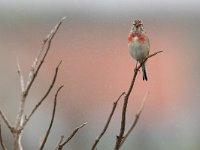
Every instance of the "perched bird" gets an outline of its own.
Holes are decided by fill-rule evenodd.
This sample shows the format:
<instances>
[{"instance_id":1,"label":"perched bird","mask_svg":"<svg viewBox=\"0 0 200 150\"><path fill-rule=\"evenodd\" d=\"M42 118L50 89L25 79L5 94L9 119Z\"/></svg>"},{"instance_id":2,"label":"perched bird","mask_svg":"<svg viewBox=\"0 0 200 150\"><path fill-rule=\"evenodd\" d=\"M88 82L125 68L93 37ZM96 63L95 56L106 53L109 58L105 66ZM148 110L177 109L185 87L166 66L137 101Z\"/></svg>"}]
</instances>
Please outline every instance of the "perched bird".
<instances>
[{"instance_id":1,"label":"perched bird","mask_svg":"<svg viewBox=\"0 0 200 150\"><path fill-rule=\"evenodd\" d=\"M142 63L145 58L149 55L150 44L149 39L145 31L144 30L143 24L141 20L135 20L133 23L133 25L130 32L128 36L128 49L130 54L137 62ZM142 66L143 78L143 80L148 80L147 76L145 62Z\"/></svg>"}]
</instances>

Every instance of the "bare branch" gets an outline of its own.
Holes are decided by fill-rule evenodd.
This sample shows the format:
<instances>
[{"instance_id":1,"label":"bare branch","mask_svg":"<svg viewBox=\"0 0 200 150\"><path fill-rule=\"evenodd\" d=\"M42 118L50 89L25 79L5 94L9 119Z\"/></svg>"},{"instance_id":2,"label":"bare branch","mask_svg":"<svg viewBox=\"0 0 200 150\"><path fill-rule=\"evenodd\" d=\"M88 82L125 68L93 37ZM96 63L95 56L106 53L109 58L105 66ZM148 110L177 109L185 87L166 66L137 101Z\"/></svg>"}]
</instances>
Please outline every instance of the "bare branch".
<instances>
[{"instance_id":1,"label":"bare branch","mask_svg":"<svg viewBox=\"0 0 200 150\"><path fill-rule=\"evenodd\" d=\"M63 87L63 85L59 87L55 95L54 102L53 111L52 116L49 127L47 131L43 141L39 149L40 150L42 150L43 149L49 135L52 127L55 115L57 102L57 97L59 92Z\"/></svg>"},{"instance_id":2,"label":"bare branch","mask_svg":"<svg viewBox=\"0 0 200 150\"><path fill-rule=\"evenodd\" d=\"M0 143L3 150L7 150L4 144L2 136L1 127L1 121L0 123Z\"/></svg>"},{"instance_id":3,"label":"bare branch","mask_svg":"<svg viewBox=\"0 0 200 150\"><path fill-rule=\"evenodd\" d=\"M57 32L60 26L63 22L65 18L62 18L60 22L55 26L53 30L51 30L50 35L49 33L46 39L45 37L45 41L47 42L43 42L42 47L31 68L31 70L29 74L29 79L27 83L26 87L23 93L22 92L22 96L20 102L20 107L18 115L17 120L16 126L19 127L19 123L23 114L24 110L25 100L32 85L42 65L47 55L47 52L48 54L50 48L51 42L53 38ZM40 59L42 52L44 52L44 55ZM45 50L44 48L47 43L47 47Z\"/></svg>"},{"instance_id":4,"label":"bare branch","mask_svg":"<svg viewBox=\"0 0 200 150\"><path fill-rule=\"evenodd\" d=\"M138 69L139 70L146 61L150 58L158 54L159 53L163 52L164 51L158 51L148 56L144 59L142 63L140 63L140 65L135 69Z\"/></svg>"},{"instance_id":5,"label":"bare branch","mask_svg":"<svg viewBox=\"0 0 200 150\"><path fill-rule=\"evenodd\" d=\"M113 104L113 107L111 112L107 120L106 124L101 133L97 138L94 143L91 150L95 150L96 147L98 143L106 131L108 127L114 113L117 106L118 102L125 93L124 91L119 97Z\"/></svg>"},{"instance_id":6,"label":"bare branch","mask_svg":"<svg viewBox=\"0 0 200 150\"><path fill-rule=\"evenodd\" d=\"M145 103L147 99L149 92L147 92L144 97L141 104L139 109L135 116L135 118L130 128L126 134L125 135L121 143L120 148L126 140L127 138L133 130L135 127L137 123L144 108Z\"/></svg>"},{"instance_id":7,"label":"bare branch","mask_svg":"<svg viewBox=\"0 0 200 150\"><path fill-rule=\"evenodd\" d=\"M62 141L60 142L59 143L59 144L56 149L57 150L62 150L62 149L74 136L78 131L80 129L86 125L87 123L87 122L83 124L75 129L67 139L63 142L62 143L63 139L59 141Z\"/></svg>"},{"instance_id":8,"label":"bare branch","mask_svg":"<svg viewBox=\"0 0 200 150\"><path fill-rule=\"evenodd\" d=\"M124 98L124 102L122 110L122 114L121 123L120 132L116 139L115 150L119 150L121 143L124 137L124 135L126 124L126 114L128 102L129 97L135 82L136 78L137 75L139 70L146 61L150 58L156 55L157 54L162 52L163 51L160 51L156 52L150 55L144 59L142 63L140 63L140 65L134 69L134 74L132 79L131 84L125 97Z\"/></svg>"},{"instance_id":9,"label":"bare branch","mask_svg":"<svg viewBox=\"0 0 200 150\"><path fill-rule=\"evenodd\" d=\"M23 93L25 89L24 86L24 79L22 74L20 65L19 60L17 57L17 66L18 70L17 70L20 80L21 90Z\"/></svg>"},{"instance_id":10,"label":"bare branch","mask_svg":"<svg viewBox=\"0 0 200 150\"><path fill-rule=\"evenodd\" d=\"M43 41L42 44L42 48L45 46L48 41L52 40L60 26L66 18L67 17L63 17L60 21L54 28L54 29L51 30L51 31L46 37ZM41 52L40 51L40 53L41 53Z\"/></svg>"},{"instance_id":11,"label":"bare branch","mask_svg":"<svg viewBox=\"0 0 200 150\"><path fill-rule=\"evenodd\" d=\"M6 117L0 109L0 115L6 125L10 130L12 133L13 128Z\"/></svg>"},{"instance_id":12,"label":"bare branch","mask_svg":"<svg viewBox=\"0 0 200 150\"><path fill-rule=\"evenodd\" d=\"M24 91L22 91L21 96L20 102L19 111L16 118L16 122L13 135L14 137L14 150L16 150L20 149L20 143L21 145L20 137L21 131L22 133L24 123L22 121L24 113L25 102L30 89L37 76L40 69L43 64L44 61L49 51L53 37L54 37L63 21L66 18L62 18L59 22L54 28L48 35L45 39L46 42L43 42L42 47L38 55L35 59L32 66L30 71L28 80L26 86L25 88L24 86ZM27 121L26 122L27 124Z\"/></svg>"},{"instance_id":13,"label":"bare branch","mask_svg":"<svg viewBox=\"0 0 200 150\"><path fill-rule=\"evenodd\" d=\"M63 62L61 61L60 61L55 70L54 76L52 81L47 91L40 101L37 103L29 115L26 117L24 122L21 128L21 131L23 129L32 116L39 107L49 94L51 91L55 83L57 76L60 64Z\"/></svg>"},{"instance_id":14,"label":"bare branch","mask_svg":"<svg viewBox=\"0 0 200 150\"><path fill-rule=\"evenodd\" d=\"M119 150L121 143L122 139L123 141L123 136L125 131L126 121L126 113L128 102L129 97L132 90L133 86L135 82L136 77L139 70L137 70L137 67L134 72L133 78L131 84L127 93L125 97L124 98L124 102L122 110L121 126L119 136L117 136L116 141L115 150Z\"/></svg>"},{"instance_id":15,"label":"bare branch","mask_svg":"<svg viewBox=\"0 0 200 150\"><path fill-rule=\"evenodd\" d=\"M60 145L61 145L64 139L64 135L62 135L60 139L60 140L57 145L56 150L58 150L59 146Z\"/></svg>"},{"instance_id":16,"label":"bare branch","mask_svg":"<svg viewBox=\"0 0 200 150\"><path fill-rule=\"evenodd\" d=\"M51 31L46 37L43 41L41 48L41 50L40 50L38 55L35 60L31 68L31 70L29 74L29 79L27 83L27 85L25 91L26 91L25 95L27 95L39 71L49 51L51 44L52 40L57 32L59 28L65 19L67 17L63 17L55 27ZM42 55L41 57L42 53L44 53L43 57ZM46 50L45 48L46 45Z\"/></svg>"}]
</instances>

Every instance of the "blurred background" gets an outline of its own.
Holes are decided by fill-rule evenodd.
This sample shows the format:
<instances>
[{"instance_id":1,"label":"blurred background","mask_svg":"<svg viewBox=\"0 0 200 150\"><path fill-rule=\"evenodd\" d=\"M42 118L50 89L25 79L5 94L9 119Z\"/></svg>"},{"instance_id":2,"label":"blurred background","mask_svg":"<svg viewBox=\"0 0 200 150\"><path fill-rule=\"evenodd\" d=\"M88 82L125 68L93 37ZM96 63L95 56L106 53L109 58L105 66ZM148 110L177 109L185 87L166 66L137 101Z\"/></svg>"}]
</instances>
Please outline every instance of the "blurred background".
<instances>
[{"instance_id":1,"label":"blurred background","mask_svg":"<svg viewBox=\"0 0 200 150\"><path fill-rule=\"evenodd\" d=\"M198 61L200 56L199 44L200 34L200 2L196 0L166 0L162 1L156 0L147 1L143 0L103 0L99 1L85 0L42 0L27 1L23 0L13 1L1 0L0 6L0 107L7 116L11 123L14 124L20 97L20 85L17 70L17 58L19 58L23 74L26 81L32 63L41 45L42 40L63 16L67 16L66 20L60 28L53 41L50 52L28 97L26 104L27 115L37 102L41 99L51 82L56 65L63 59L63 63L60 68L57 82L52 92L27 125L24 131L22 142L25 149L37 149L41 140L45 133L49 124L52 111L54 95L59 85L64 84L64 88L59 95L55 121L45 149L53 149L62 135L68 136L80 124L87 122L86 126L78 132L75 137L65 148L71 150L84 150L91 149L93 143L105 124L114 102L123 91L127 91L132 78L135 62L130 56L127 49L127 37L134 19L142 19L151 43L150 53L161 50L165 52L150 59L147 64L149 82L142 82L142 73L138 73L136 84L129 100L127 116L127 128L129 128L146 92L150 92L144 110L136 127L122 148L124 150L199 150L200 129L199 109L200 103L200 65ZM119 132L120 127L121 109L123 100L121 99L107 132L98 145L99 150L110 150L114 148L116 136ZM8 149L12 149L12 136L3 123L3 138Z\"/></svg>"}]
</instances>

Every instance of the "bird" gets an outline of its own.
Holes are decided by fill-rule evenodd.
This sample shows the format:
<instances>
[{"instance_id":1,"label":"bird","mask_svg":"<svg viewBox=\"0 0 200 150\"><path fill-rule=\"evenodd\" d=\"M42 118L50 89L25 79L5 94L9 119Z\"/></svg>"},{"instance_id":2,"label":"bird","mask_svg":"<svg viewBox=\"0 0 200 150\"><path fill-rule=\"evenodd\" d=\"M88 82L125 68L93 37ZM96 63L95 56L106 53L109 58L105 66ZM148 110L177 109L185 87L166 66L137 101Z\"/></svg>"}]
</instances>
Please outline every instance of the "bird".
<instances>
[{"instance_id":1,"label":"bird","mask_svg":"<svg viewBox=\"0 0 200 150\"><path fill-rule=\"evenodd\" d=\"M137 61L136 66L139 61L140 65L149 54L150 46L149 38L146 32L145 32L143 24L141 20L137 19L135 20L134 20L130 31L128 35L128 50L131 56ZM146 62L142 64L143 80L145 80L147 81L148 79L146 71Z\"/></svg>"}]
</instances>

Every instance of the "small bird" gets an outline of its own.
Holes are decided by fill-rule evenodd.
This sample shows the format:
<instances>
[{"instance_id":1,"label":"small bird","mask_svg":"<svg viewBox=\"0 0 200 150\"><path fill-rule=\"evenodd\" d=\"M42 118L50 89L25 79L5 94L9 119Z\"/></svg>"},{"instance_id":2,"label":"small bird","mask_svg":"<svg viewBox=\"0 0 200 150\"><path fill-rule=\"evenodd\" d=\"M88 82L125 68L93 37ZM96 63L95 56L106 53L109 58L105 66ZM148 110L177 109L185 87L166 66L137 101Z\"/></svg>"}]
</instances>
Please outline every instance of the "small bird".
<instances>
[{"instance_id":1,"label":"small bird","mask_svg":"<svg viewBox=\"0 0 200 150\"><path fill-rule=\"evenodd\" d=\"M133 25L130 32L128 36L128 49L130 54L137 62L142 63L145 58L149 55L150 44L148 36L144 30L143 24L141 20L135 20L133 23ZM142 66L143 78L143 80L148 80L147 76L145 62Z\"/></svg>"}]
</instances>

